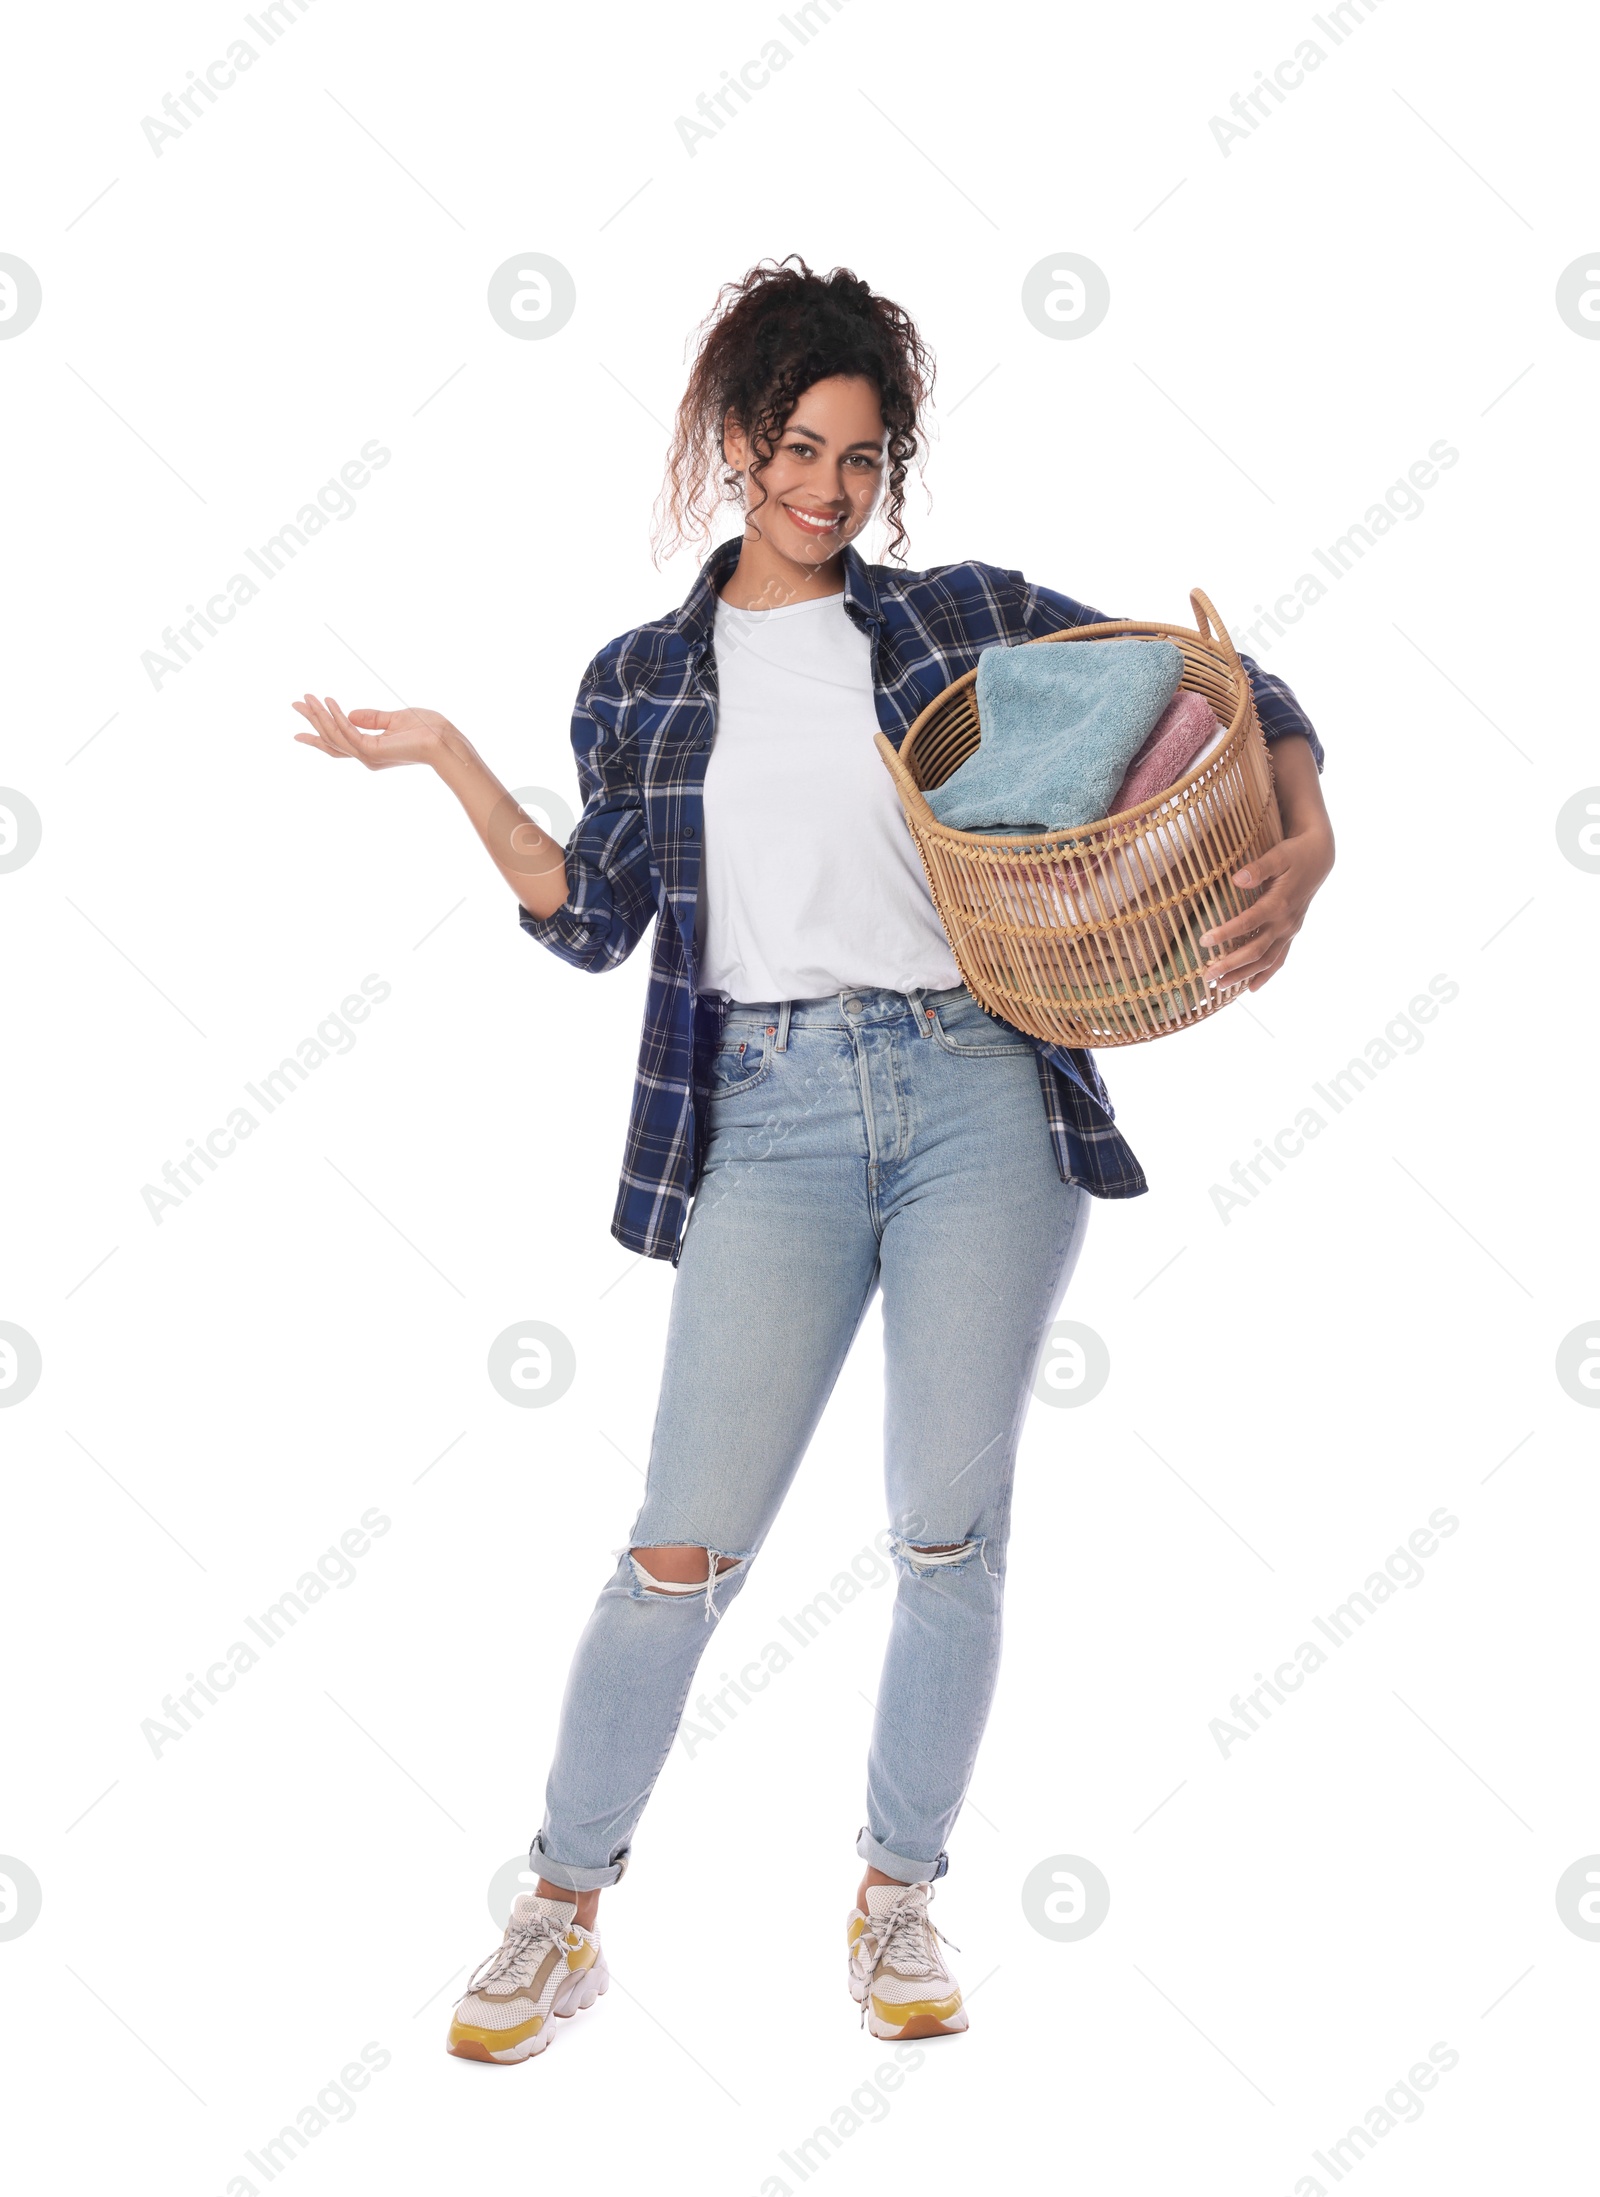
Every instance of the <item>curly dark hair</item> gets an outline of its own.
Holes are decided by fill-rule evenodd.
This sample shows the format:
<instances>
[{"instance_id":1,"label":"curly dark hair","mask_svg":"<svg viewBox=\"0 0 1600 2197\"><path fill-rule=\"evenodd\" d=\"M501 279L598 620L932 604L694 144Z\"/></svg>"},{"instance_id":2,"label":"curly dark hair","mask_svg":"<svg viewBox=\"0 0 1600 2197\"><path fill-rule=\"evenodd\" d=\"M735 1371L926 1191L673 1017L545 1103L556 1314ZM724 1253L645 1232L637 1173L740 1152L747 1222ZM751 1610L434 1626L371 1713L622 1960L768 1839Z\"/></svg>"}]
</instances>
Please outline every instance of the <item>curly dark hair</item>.
<instances>
[{"instance_id":1,"label":"curly dark hair","mask_svg":"<svg viewBox=\"0 0 1600 2197\"><path fill-rule=\"evenodd\" d=\"M935 380L933 358L909 315L845 267L819 276L795 253L757 264L740 281L727 283L698 331L695 360L680 405L651 538L656 559L708 539L715 505L738 498L743 476L726 463L722 441L724 422L730 409L755 450L754 477L770 462L785 423L805 390L827 376L860 375L878 390L887 438L887 556L904 564L903 491L909 464L926 449L919 419Z\"/></svg>"}]
</instances>

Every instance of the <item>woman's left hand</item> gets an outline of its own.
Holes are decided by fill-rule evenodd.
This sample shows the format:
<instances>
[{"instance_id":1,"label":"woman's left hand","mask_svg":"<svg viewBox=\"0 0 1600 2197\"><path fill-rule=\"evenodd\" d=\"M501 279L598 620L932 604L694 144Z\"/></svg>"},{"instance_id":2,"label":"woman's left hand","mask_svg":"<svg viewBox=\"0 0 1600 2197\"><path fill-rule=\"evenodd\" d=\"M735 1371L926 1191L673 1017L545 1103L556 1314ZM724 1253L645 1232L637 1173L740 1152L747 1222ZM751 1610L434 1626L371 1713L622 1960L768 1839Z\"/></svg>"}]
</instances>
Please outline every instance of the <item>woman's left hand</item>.
<instances>
[{"instance_id":1,"label":"woman's left hand","mask_svg":"<svg viewBox=\"0 0 1600 2197\"><path fill-rule=\"evenodd\" d=\"M1200 934L1200 947L1216 957L1202 962L1208 986L1219 988L1244 982L1250 991L1258 990L1281 967L1312 900L1332 869L1335 853L1333 831L1321 792L1320 777L1311 744L1303 735L1291 734L1274 741L1271 750L1275 795L1284 834L1280 842L1233 874L1233 884L1244 890L1264 888L1246 910Z\"/></svg>"},{"instance_id":2,"label":"woman's left hand","mask_svg":"<svg viewBox=\"0 0 1600 2197\"><path fill-rule=\"evenodd\" d=\"M1200 934L1200 944L1221 958L1206 960L1204 970L1208 986L1219 988L1246 980L1248 991L1257 991L1282 966L1312 900L1332 868L1334 852L1331 831L1310 829L1284 839L1233 875L1233 882L1242 889L1266 887L1240 916Z\"/></svg>"}]
</instances>

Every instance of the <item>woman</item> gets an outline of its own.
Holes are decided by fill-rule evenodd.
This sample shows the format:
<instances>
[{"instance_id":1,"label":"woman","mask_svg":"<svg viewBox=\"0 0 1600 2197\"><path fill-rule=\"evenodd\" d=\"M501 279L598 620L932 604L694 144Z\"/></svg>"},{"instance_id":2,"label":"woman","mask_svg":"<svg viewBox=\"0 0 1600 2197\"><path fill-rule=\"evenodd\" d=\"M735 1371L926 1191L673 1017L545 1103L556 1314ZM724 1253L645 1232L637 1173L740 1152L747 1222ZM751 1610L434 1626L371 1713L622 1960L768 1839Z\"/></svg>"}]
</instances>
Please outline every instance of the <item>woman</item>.
<instances>
[{"instance_id":1,"label":"woman","mask_svg":"<svg viewBox=\"0 0 1600 2197\"><path fill-rule=\"evenodd\" d=\"M713 1627L744 1584L876 1290L884 1293L887 1487L898 1589L869 1753L863 1875L848 1926L849 1987L875 2037L910 2038L964 2030L968 2018L927 1907L970 1776L995 1682L1014 1452L1045 1340L1081 1248L1090 1196L1127 1197L1146 1188L1088 1053L1045 1046L986 1013L964 986L872 734L893 739L988 646L1020 643L1103 615L1008 570L969 562L920 573L863 562L853 545L884 496L890 559L904 559L903 491L933 373L908 315L843 269L820 278L794 255L727 286L706 325L676 423L657 545L704 537L718 493L743 504L743 533L712 552L680 608L607 644L584 672L571 732L585 806L565 850L527 818L460 731L434 711L353 711L305 696L306 744L377 767L426 763L455 793L514 893L524 929L577 968L615 968L656 921L652 977L613 1234L677 1268L644 1503L573 1660L533 1863L541 1873L454 2013L450 2052L507 2063L544 2050L553 2017L590 2004L608 1981L595 1922L600 1890L618 1880ZM1263 984L1280 966L1333 857L1316 735L1286 687L1245 660L1273 756L1285 838L1239 882L1265 888L1241 921L1209 935L1211 980Z\"/></svg>"}]
</instances>

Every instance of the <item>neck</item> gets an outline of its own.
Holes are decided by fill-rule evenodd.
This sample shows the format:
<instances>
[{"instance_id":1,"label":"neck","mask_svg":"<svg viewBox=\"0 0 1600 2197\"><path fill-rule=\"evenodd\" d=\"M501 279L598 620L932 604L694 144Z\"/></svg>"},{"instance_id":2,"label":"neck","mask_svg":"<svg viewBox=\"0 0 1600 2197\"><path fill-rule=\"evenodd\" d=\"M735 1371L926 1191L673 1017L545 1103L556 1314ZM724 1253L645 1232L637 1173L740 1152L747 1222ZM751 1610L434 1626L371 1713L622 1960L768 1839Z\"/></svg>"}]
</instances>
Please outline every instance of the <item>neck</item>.
<instances>
[{"instance_id":1,"label":"neck","mask_svg":"<svg viewBox=\"0 0 1600 2197\"><path fill-rule=\"evenodd\" d=\"M842 550L818 566L805 565L777 554L764 539L747 532L741 546L740 557L719 592L720 598L732 608L744 610L772 610L795 602L843 593L845 582Z\"/></svg>"}]
</instances>

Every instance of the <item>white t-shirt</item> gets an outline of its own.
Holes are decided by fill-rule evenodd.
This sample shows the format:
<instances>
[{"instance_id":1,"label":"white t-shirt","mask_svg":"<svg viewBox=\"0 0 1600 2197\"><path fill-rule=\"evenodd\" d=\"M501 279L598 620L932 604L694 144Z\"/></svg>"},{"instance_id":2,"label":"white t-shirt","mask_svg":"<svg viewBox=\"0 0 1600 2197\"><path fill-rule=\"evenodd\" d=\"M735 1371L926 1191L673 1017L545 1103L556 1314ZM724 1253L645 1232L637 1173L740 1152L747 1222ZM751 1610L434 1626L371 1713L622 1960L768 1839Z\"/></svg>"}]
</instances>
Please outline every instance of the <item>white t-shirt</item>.
<instances>
[{"instance_id":1,"label":"white t-shirt","mask_svg":"<svg viewBox=\"0 0 1600 2197\"><path fill-rule=\"evenodd\" d=\"M765 611L741 611L717 600L714 635L720 702L704 788L704 844L698 917L701 952L699 986L745 1002L816 998L854 986L943 989L962 982L892 782L873 741L877 731L868 636L851 623L841 593Z\"/></svg>"}]
</instances>

